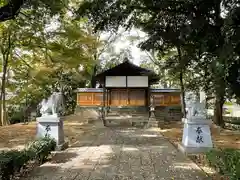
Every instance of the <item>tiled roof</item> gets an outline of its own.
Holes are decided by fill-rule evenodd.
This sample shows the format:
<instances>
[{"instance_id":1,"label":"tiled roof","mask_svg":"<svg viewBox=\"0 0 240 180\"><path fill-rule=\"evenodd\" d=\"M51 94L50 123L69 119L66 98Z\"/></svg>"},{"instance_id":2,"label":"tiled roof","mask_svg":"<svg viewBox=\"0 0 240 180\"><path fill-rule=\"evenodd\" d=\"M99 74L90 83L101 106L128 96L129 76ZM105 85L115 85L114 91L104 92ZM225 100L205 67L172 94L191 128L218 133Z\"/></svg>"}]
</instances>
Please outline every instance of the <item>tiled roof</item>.
<instances>
[{"instance_id":1,"label":"tiled roof","mask_svg":"<svg viewBox=\"0 0 240 180\"><path fill-rule=\"evenodd\" d=\"M103 92L103 88L79 88L78 87L77 92Z\"/></svg>"},{"instance_id":2,"label":"tiled roof","mask_svg":"<svg viewBox=\"0 0 240 180\"><path fill-rule=\"evenodd\" d=\"M103 88L79 88L78 87L77 92L103 92ZM150 91L153 92L180 92L180 89L168 89L170 88L166 89L159 89L151 88Z\"/></svg>"},{"instance_id":3,"label":"tiled roof","mask_svg":"<svg viewBox=\"0 0 240 180\"><path fill-rule=\"evenodd\" d=\"M154 71L144 68L141 67L134 64L127 60L122 63L101 73L95 76L98 81L103 81L105 76L148 76L151 84L153 84L159 81L159 77Z\"/></svg>"},{"instance_id":4,"label":"tiled roof","mask_svg":"<svg viewBox=\"0 0 240 180\"><path fill-rule=\"evenodd\" d=\"M159 89L151 88L150 91L153 92L180 92L180 89L169 89L171 88L163 89Z\"/></svg>"}]
</instances>

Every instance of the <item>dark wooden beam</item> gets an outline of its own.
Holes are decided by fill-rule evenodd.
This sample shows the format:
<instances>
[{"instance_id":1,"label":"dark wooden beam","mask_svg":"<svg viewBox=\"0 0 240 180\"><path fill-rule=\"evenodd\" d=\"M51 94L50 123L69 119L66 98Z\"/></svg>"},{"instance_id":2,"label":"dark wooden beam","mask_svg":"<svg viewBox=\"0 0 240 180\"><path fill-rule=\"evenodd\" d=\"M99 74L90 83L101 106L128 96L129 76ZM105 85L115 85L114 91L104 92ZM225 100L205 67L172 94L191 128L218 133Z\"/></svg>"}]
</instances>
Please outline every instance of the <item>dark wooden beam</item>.
<instances>
[{"instance_id":1,"label":"dark wooden beam","mask_svg":"<svg viewBox=\"0 0 240 180\"><path fill-rule=\"evenodd\" d=\"M109 108L111 105L111 89L109 89Z\"/></svg>"},{"instance_id":2,"label":"dark wooden beam","mask_svg":"<svg viewBox=\"0 0 240 180\"><path fill-rule=\"evenodd\" d=\"M151 94L150 89L150 83L148 81L147 94L147 108L149 111L150 102L150 98Z\"/></svg>"}]
</instances>

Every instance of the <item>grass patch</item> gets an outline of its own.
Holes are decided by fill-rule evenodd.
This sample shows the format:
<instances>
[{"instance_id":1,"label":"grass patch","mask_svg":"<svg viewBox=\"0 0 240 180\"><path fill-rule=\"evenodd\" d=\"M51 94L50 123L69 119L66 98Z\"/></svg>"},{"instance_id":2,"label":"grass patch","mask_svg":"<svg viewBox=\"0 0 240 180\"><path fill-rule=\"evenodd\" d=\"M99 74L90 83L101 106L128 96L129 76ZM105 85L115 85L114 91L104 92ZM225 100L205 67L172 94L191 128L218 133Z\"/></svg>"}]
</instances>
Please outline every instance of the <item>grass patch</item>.
<instances>
[{"instance_id":1,"label":"grass patch","mask_svg":"<svg viewBox=\"0 0 240 180\"><path fill-rule=\"evenodd\" d=\"M209 165L215 169L218 173L227 177L231 180L239 180L240 178L240 150L234 149L226 149L222 150L216 149L214 149L206 153L206 158L208 162Z\"/></svg>"},{"instance_id":2,"label":"grass patch","mask_svg":"<svg viewBox=\"0 0 240 180\"><path fill-rule=\"evenodd\" d=\"M219 150L230 149L240 149L240 133L236 133L236 131L226 129L222 129L214 125L210 126L211 130L212 140L215 148ZM181 143L182 139L183 131L183 123L179 121L180 122L172 122L166 123L161 125L161 129L160 132L170 141L177 146L178 143ZM210 166L206 157L206 154L198 154L188 156L206 172L208 169L209 171L208 175L210 175L212 179L217 180L226 179L226 177L225 177L219 173L216 172L212 166ZM206 168L207 170L205 171Z\"/></svg>"}]
</instances>

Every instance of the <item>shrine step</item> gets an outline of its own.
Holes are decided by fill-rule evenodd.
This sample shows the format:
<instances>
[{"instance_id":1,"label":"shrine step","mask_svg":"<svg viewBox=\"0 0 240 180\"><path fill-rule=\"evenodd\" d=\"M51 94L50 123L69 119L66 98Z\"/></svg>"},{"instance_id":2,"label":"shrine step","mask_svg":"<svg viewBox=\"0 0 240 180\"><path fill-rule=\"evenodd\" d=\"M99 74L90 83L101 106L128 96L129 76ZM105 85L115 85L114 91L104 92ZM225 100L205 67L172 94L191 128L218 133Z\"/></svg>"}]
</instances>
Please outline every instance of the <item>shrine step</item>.
<instances>
[{"instance_id":1,"label":"shrine step","mask_svg":"<svg viewBox=\"0 0 240 180\"><path fill-rule=\"evenodd\" d=\"M140 117L123 116L107 116L106 115L105 120L110 121L124 121L139 122L148 122L148 118Z\"/></svg>"},{"instance_id":2,"label":"shrine step","mask_svg":"<svg viewBox=\"0 0 240 180\"><path fill-rule=\"evenodd\" d=\"M143 126L147 125L148 121L148 118L140 117L129 117L117 116L113 117L115 116L111 116L109 117L105 117L106 122L109 124L113 124L118 123L116 124L126 123L132 126Z\"/></svg>"},{"instance_id":3,"label":"shrine step","mask_svg":"<svg viewBox=\"0 0 240 180\"><path fill-rule=\"evenodd\" d=\"M157 121L149 121L148 123L148 127L159 127L159 122Z\"/></svg>"},{"instance_id":4,"label":"shrine step","mask_svg":"<svg viewBox=\"0 0 240 180\"><path fill-rule=\"evenodd\" d=\"M133 108L128 108L130 109L109 109L108 114L126 114L137 115L141 114L139 115L144 114L148 114L148 111L144 110L137 110Z\"/></svg>"},{"instance_id":5,"label":"shrine step","mask_svg":"<svg viewBox=\"0 0 240 180\"><path fill-rule=\"evenodd\" d=\"M121 112L119 111L124 112L147 112L148 108L144 106L143 107L139 107L133 106L132 107L130 106L126 107L128 106L124 107L115 107L111 106L109 109L111 110L109 111L116 111Z\"/></svg>"},{"instance_id":6,"label":"shrine step","mask_svg":"<svg viewBox=\"0 0 240 180\"><path fill-rule=\"evenodd\" d=\"M119 113L113 112L115 113L111 112L109 114L108 112L106 116L109 117L119 116L124 117L141 117L148 118L149 115L145 113L140 114L139 112L139 114L131 113Z\"/></svg>"}]
</instances>

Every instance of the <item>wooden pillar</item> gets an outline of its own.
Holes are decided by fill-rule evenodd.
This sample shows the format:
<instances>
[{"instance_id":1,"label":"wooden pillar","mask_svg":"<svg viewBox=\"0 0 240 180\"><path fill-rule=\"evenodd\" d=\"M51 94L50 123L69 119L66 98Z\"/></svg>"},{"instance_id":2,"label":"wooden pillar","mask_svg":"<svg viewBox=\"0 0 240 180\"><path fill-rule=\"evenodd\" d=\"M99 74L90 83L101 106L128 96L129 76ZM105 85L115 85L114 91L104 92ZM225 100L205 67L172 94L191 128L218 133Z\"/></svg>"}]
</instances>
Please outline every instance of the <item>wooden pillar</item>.
<instances>
[{"instance_id":1,"label":"wooden pillar","mask_svg":"<svg viewBox=\"0 0 240 180\"><path fill-rule=\"evenodd\" d=\"M105 101L106 97L105 99L106 89L104 85L103 90L103 108L105 108L105 104L106 100Z\"/></svg>"},{"instance_id":2,"label":"wooden pillar","mask_svg":"<svg viewBox=\"0 0 240 180\"><path fill-rule=\"evenodd\" d=\"M111 104L111 90L110 88L108 94L109 92L109 103L108 101L109 104L109 108Z\"/></svg>"},{"instance_id":3,"label":"wooden pillar","mask_svg":"<svg viewBox=\"0 0 240 180\"><path fill-rule=\"evenodd\" d=\"M105 102L106 104L106 87L105 86L106 78L104 77L103 92L103 101L102 114L102 118L104 126L106 126L105 116L106 114L105 115L106 111L106 107L105 109L106 105Z\"/></svg>"},{"instance_id":4,"label":"wooden pillar","mask_svg":"<svg viewBox=\"0 0 240 180\"><path fill-rule=\"evenodd\" d=\"M131 104L130 103L130 97L129 88L127 88L127 105Z\"/></svg>"},{"instance_id":5,"label":"wooden pillar","mask_svg":"<svg viewBox=\"0 0 240 180\"><path fill-rule=\"evenodd\" d=\"M150 81L148 81L147 94L146 102L147 106L147 108L146 108L149 114L149 118L150 116L150 94L151 96L150 87Z\"/></svg>"},{"instance_id":6,"label":"wooden pillar","mask_svg":"<svg viewBox=\"0 0 240 180\"><path fill-rule=\"evenodd\" d=\"M109 104L109 91L110 90L106 89L106 97L107 95L106 100L106 106L108 112Z\"/></svg>"},{"instance_id":7,"label":"wooden pillar","mask_svg":"<svg viewBox=\"0 0 240 180\"><path fill-rule=\"evenodd\" d=\"M146 102L148 109L150 105L150 92L151 94L150 89L150 82L148 83L147 94L147 98Z\"/></svg>"},{"instance_id":8,"label":"wooden pillar","mask_svg":"<svg viewBox=\"0 0 240 180\"><path fill-rule=\"evenodd\" d=\"M95 93L91 93L91 101L92 99L91 104L94 105L94 97Z\"/></svg>"},{"instance_id":9,"label":"wooden pillar","mask_svg":"<svg viewBox=\"0 0 240 180\"><path fill-rule=\"evenodd\" d=\"M127 105L129 105L130 101L129 93L128 82L128 76L126 76L126 85L127 93L127 97L126 102L127 100Z\"/></svg>"}]
</instances>

